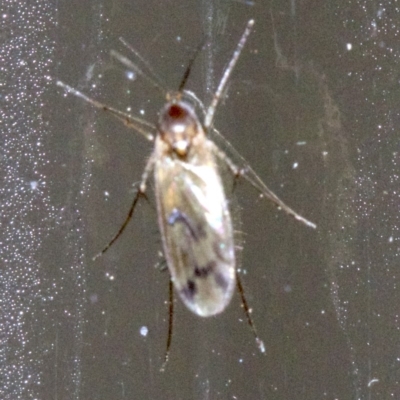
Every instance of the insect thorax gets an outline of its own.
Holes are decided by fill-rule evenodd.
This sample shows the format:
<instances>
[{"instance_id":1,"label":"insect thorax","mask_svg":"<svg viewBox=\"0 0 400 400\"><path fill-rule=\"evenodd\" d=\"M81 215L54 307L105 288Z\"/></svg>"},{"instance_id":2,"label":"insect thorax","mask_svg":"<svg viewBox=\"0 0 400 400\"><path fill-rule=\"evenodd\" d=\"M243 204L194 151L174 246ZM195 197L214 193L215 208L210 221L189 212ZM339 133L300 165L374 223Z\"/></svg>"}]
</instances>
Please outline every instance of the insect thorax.
<instances>
[{"instance_id":1,"label":"insect thorax","mask_svg":"<svg viewBox=\"0 0 400 400\"><path fill-rule=\"evenodd\" d=\"M161 111L159 116L158 129L160 137L167 146L168 152L173 153L179 158L183 159L187 158L191 148L196 146L196 142L204 140L205 134L200 122L192 106L188 102L174 98L165 105Z\"/></svg>"}]
</instances>

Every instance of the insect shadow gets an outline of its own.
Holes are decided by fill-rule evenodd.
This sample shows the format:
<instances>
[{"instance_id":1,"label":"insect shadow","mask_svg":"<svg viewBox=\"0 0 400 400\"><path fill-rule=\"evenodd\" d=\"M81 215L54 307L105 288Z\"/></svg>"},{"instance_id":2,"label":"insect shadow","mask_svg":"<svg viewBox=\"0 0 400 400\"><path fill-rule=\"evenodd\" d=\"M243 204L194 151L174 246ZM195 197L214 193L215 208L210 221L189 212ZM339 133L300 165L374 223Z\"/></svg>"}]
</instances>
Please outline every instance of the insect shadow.
<instances>
[{"instance_id":1,"label":"insect shadow","mask_svg":"<svg viewBox=\"0 0 400 400\"><path fill-rule=\"evenodd\" d=\"M207 109L194 93L185 88L194 60L204 45L200 45L190 61L177 91L168 91L162 84L150 66L128 43L121 39L122 43L133 52L147 72L116 51L110 53L125 66L145 78L165 96L166 103L159 113L158 123L154 125L142 119L117 110L91 98L61 81L57 81L57 85L94 106L108 112L153 143L154 147L143 172L140 184L125 220L116 234L107 245L94 259L105 253L122 234L130 220L140 198L145 197L148 178L153 171L154 177L158 222L162 240L164 253L170 274L169 289L169 318L167 346L162 371L168 360L172 337L174 303L173 299L174 287L186 307L199 316L208 317L222 312L229 304L236 286L241 297L242 305L260 351L265 353L264 343L258 336L236 267L234 233L229 207L217 161L224 163L232 173L235 179L244 178L266 198L299 221L312 228L316 226L289 207L272 192L254 171L249 164L213 126L214 115L228 81L254 25L254 20L249 20ZM208 136L209 132L213 134L236 159L241 165L240 169ZM201 110L202 120L196 115L195 106Z\"/></svg>"}]
</instances>

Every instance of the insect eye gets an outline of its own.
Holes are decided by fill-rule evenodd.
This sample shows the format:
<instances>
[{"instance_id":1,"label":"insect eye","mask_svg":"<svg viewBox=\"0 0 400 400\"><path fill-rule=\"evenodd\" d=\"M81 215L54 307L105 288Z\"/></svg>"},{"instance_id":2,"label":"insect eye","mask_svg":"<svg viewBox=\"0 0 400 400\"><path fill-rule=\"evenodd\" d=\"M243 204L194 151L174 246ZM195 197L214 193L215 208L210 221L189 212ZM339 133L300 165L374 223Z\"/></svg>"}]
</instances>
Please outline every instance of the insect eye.
<instances>
[{"instance_id":1,"label":"insect eye","mask_svg":"<svg viewBox=\"0 0 400 400\"><path fill-rule=\"evenodd\" d=\"M183 108L177 105L173 105L169 108L168 113L168 115L173 119L181 119L185 117L186 117L187 113Z\"/></svg>"}]
</instances>

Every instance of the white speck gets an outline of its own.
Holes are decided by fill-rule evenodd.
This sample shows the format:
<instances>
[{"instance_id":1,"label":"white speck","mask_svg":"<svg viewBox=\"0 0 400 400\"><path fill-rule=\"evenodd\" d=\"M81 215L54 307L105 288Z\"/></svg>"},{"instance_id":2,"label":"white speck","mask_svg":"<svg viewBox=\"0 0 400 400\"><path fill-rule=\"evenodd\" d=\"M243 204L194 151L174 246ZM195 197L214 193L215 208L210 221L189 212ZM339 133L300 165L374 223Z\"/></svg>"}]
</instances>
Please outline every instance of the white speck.
<instances>
[{"instance_id":1,"label":"white speck","mask_svg":"<svg viewBox=\"0 0 400 400\"><path fill-rule=\"evenodd\" d=\"M352 50L352 44L351 43L347 43L346 46L346 47L348 51Z\"/></svg>"},{"instance_id":2,"label":"white speck","mask_svg":"<svg viewBox=\"0 0 400 400\"><path fill-rule=\"evenodd\" d=\"M324 315L325 314L325 310L321 310L321 314Z\"/></svg>"},{"instance_id":3,"label":"white speck","mask_svg":"<svg viewBox=\"0 0 400 400\"><path fill-rule=\"evenodd\" d=\"M126 75L127 79L128 79L132 81L136 78L136 74L132 71L126 71Z\"/></svg>"},{"instance_id":4,"label":"white speck","mask_svg":"<svg viewBox=\"0 0 400 400\"><path fill-rule=\"evenodd\" d=\"M180 42L181 41L181 37L179 36L176 37L177 42Z\"/></svg>"},{"instance_id":5,"label":"white speck","mask_svg":"<svg viewBox=\"0 0 400 400\"><path fill-rule=\"evenodd\" d=\"M105 197L109 197L110 195L108 191L105 191L104 194Z\"/></svg>"},{"instance_id":6,"label":"white speck","mask_svg":"<svg viewBox=\"0 0 400 400\"><path fill-rule=\"evenodd\" d=\"M239 363L243 363L243 359L239 359Z\"/></svg>"},{"instance_id":7,"label":"white speck","mask_svg":"<svg viewBox=\"0 0 400 400\"><path fill-rule=\"evenodd\" d=\"M126 110L128 113L131 111L131 107L127 107Z\"/></svg>"},{"instance_id":8,"label":"white speck","mask_svg":"<svg viewBox=\"0 0 400 400\"><path fill-rule=\"evenodd\" d=\"M148 334L148 328L146 326L142 326L140 329L140 334L144 337L146 337Z\"/></svg>"},{"instance_id":9,"label":"white speck","mask_svg":"<svg viewBox=\"0 0 400 400\"><path fill-rule=\"evenodd\" d=\"M105 274L106 278L110 280L111 281L113 281L115 278L115 276L110 274L111 273L106 272Z\"/></svg>"},{"instance_id":10,"label":"white speck","mask_svg":"<svg viewBox=\"0 0 400 400\"><path fill-rule=\"evenodd\" d=\"M30 181L30 186L32 190L36 190L38 186L38 181Z\"/></svg>"},{"instance_id":11,"label":"white speck","mask_svg":"<svg viewBox=\"0 0 400 400\"><path fill-rule=\"evenodd\" d=\"M145 110L142 109L138 112L142 115L144 115L145 114Z\"/></svg>"},{"instance_id":12,"label":"white speck","mask_svg":"<svg viewBox=\"0 0 400 400\"><path fill-rule=\"evenodd\" d=\"M328 152L327 151L323 151L322 154L325 158L328 154Z\"/></svg>"},{"instance_id":13,"label":"white speck","mask_svg":"<svg viewBox=\"0 0 400 400\"><path fill-rule=\"evenodd\" d=\"M297 169L299 164L297 163L299 162L295 162L295 164L294 162L292 168L295 169Z\"/></svg>"},{"instance_id":14,"label":"white speck","mask_svg":"<svg viewBox=\"0 0 400 400\"><path fill-rule=\"evenodd\" d=\"M257 338L256 341L258 347L261 353L262 352L264 354L266 352L265 345L263 341L261 339Z\"/></svg>"},{"instance_id":15,"label":"white speck","mask_svg":"<svg viewBox=\"0 0 400 400\"><path fill-rule=\"evenodd\" d=\"M393 236L392 236L390 237L389 238L389 243L392 243L394 239L393 240Z\"/></svg>"},{"instance_id":16,"label":"white speck","mask_svg":"<svg viewBox=\"0 0 400 400\"><path fill-rule=\"evenodd\" d=\"M305 145L308 143L305 141L298 141L296 144L296 145L301 146Z\"/></svg>"},{"instance_id":17,"label":"white speck","mask_svg":"<svg viewBox=\"0 0 400 400\"><path fill-rule=\"evenodd\" d=\"M2 14L2 18L4 19L8 18L8 14Z\"/></svg>"}]
</instances>

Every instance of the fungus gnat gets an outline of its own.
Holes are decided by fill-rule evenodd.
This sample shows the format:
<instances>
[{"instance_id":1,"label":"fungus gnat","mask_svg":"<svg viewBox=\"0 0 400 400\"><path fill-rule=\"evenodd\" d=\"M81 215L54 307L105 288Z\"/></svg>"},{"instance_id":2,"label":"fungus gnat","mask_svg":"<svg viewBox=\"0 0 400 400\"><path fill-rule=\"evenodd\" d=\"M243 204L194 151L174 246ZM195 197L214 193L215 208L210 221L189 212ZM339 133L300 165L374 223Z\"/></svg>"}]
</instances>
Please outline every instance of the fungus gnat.
<instances>
[{"instance_id":1,"label":"fungus gnat","mask_svg":"<svg viewBox=\"0 0 400 400\"><path fill-rule=\"evenodd\" d=\"M166 103L159 113L159 119L156 126L141 119L122 112L90 98L73 88L59 81L56 83L68 92L112 114L127 126L132 128L149 140L154 142L154 147L143 173L140 185L124 222L117 233L99 255L107 251L125 229L141 196L145 196L147 181L152 171L154 177L159 229L161 233L164 252L170 274L169 319L169 329L164 366L167 361L172 335L173 307L173 286L184 303L193 313L203 317L213 316L223 311L229 304L236 284L242 299L242 304L260 351L265 352L263 343L257 335L236 269L234 234L228 202L218 167L218 161L225 163L235 177L243 177L265 197L299 221L312 228L317 227L290 208L271 191L243 158L222 135L212 127L216 109L231 74L254 24L251 19L241 37L207 110L193 93L184 88L195 57L191 59L178 90L166 91L143 58L123 40L124 45L131 49L147 70L147 75L135 64L114 50L111 54L127 67L150 80L166 97ZM208 137L209 133L216 135L245 168L240 168ZM200 106L205 114L202 122L195 113L195 106Z\"/></svg>"}]
</instances>

